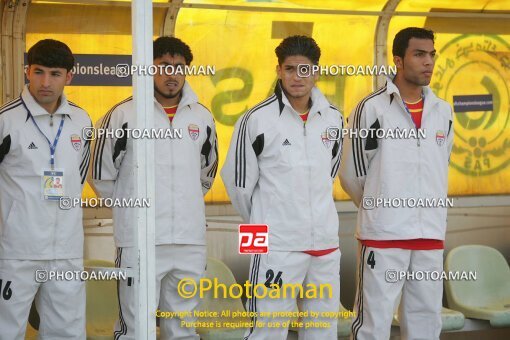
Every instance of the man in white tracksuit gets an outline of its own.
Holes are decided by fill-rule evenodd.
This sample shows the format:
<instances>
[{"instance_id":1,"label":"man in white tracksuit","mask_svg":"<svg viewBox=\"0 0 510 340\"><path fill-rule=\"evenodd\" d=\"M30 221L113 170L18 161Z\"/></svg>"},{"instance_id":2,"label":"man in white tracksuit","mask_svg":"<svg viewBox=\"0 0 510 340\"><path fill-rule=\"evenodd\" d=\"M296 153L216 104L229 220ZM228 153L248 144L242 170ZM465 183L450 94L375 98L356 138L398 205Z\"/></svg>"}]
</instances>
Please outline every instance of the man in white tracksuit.
<instances>
[{"instance_id":1,"label":"man in white tracksuit","mask_svg":"<svg viewBox=\"0 0 510 340\"><path fill-rule=\"evenodd\" d=\"M194 298L185 299L178 295L177 286L182 278L191 278L198 282L204 275L206 263L205 208L203 197L211 187L216 174L218 159L215 126L211 113L202 105L182 74L173 73L169 67L166 72L154 76L155 93L154 104L154 129L171 129L175 131L174 138L155 138L155 168L156 188L154 201L156 218L156 304L162 312L182 312L195 310L200 302L198 294ZM121 138L108 138L104 135L95 141L92 166L92 183L102 197L129 198L135 197L133 140L126 134ZM134 246L134 228L136 224L134 209L113 207L114 237L117 248L116 267L127 268L136 266L137 256ZM175 37L160 37L154 41L154 65L173 66L173 70L189 65L193 57L188 45ZM134 281L130 278L119 283L120 316L115 328L114 339L134 339L135 319ZM97 124L98 129L129 129L135 125L136 114L132 98L115 105ZM180 318L161 318L161 339L198 339L194 329L180 326ZM185 321L196 320L192 316Z\"/></svg>"},{"instance_id":2,"label":"man in white tracksuit","mask_svg":"<svg viewBox=\"0 0 510 340\"><path fill-rule=\"evenodd\" d=\"M0 107L0 207L0 340L24 339L30 308L34 299L40 318L39 339L85 339L85 285L78 277L67 281L53 277L66 271L83 271L83 227L81 206L65 210L59 208L60 197L80 198L87 173L90 156L89 143L81 138L83 128L92 126L87 112L67 100L63 92L65 85L69 85L73 76L71 72L74 65L74 58L68 46L59 41L47 39L40 41L29 49L27 76L29 83L18 98Z\"/></svg>"},{"instance_id":3,"label":"man in white tracksuit","mask_svg":"<svg viewBox=\"0 0 510 340\"><path fill-rule=\"evenodd\" d=\"M343 126L343 115L333 106L315 86L319 74L310 73L312 65L317 65L320 57L320 49L312 38L301 36L286 37L276 49L278 82L274 94L245 113L236 123L226 161L221 174L232 203L246 223L269 225L269 253L252 255L249 281L254 285L263 283L269 288L273 283L280 286L289 284L310 285L330 284L332 295L321 298L299 299L300 311L339 312L339 279L340 257L338 230L338 217L332 194L334 181L339 167L342 144L338 132ZM280 325L290 318L261 317L259 313L274 312L293 312L296 301L289 296L277 299L253 297L247 301L247 310L259 314L254 320L267 326L248 329L244 339L287 339L288 328ZM302 322L319 321L328 322L330 326L302 328L299 332L300 339L337 339L337 324L335 318L304 318ZM272 328L268 327L268 322L279 321L280 326Z\"/></svg>"},{"instance_id":4,"label":"man in white tracksuit","mask_svg":"<svg viewBox=\"0 0 510 340\"><path fill-rule=\"evenodd\" d=\"M355 304L356 318L352 326L353 339L388 339L394 310L398 297L402 294L399 310L401 331L403 339L439 339L441 328L442 284L440 280L413 280L411 275L421 272L441 272L446 227L448 172L449 158L453 143L453 117L450 104L436 97L428 86L433 72L435 52L433 32L420 28L406 28L396 35L393 44L394 61L398 70L394 79L389 79L384 87L368 96L359 103L349 118L348 124L354 135L347 140L340 173L342 186L359 208L356 235L360 243L360 252L358 262L358 288ZM409 139L376 138L378 128L386 131L397 128L424 132L425 138L419 133ZM400 273L410 273L409 279L400 279ZM369 129L372 133L359 133L364 129Z\"/></svg>"}]
</instances>

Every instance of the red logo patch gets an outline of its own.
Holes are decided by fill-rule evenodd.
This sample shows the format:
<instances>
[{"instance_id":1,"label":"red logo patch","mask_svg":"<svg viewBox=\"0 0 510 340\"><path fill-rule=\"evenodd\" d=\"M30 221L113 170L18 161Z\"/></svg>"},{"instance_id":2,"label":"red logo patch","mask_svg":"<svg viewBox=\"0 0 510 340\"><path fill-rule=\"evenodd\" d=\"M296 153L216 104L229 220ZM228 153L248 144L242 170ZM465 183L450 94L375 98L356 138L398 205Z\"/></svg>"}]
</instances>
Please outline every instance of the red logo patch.
<instances>
[{"instance_id":1,"label":"red logo patch","mask_svg":"<svg viewBox=\"0 0 510 340\"><path fill-rule=\"evenodd\" d=\"M264 254L268 253L268 225L250 224L240 224L239 227L239 254Z\"/></svg>"},{"instance_id":2,"label":"red logo patch","mask_svg":"<svg viewBox=\"0 0 510 340\"><path fill-rule=\"evenodd\" d=\"M199 128L198 126L194 124L190 124L188 127L188 131L191 139L195 141L196 140L198 139L199 135Z\"/></svg>"},{"instance_id":3,"label":"red logo patch","mask_svg":"<svg viewBox=\"0 0 510 340\"><path fill-rule=\"evenodd\" d=\"M77 151L79 151L81 147L81 140L79 136L75 134L71 135L71 141L73 148Z\"/></svg>"}]
</instances>

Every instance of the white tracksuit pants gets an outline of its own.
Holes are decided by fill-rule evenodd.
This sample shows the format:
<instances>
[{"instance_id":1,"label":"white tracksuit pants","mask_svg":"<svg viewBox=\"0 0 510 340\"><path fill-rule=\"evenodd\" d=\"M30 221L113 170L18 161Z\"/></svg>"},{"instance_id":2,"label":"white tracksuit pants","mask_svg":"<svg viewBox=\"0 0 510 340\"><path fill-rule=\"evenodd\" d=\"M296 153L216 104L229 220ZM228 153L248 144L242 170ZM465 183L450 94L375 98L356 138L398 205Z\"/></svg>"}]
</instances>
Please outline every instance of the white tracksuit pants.
<instances>
[{"instance_id":1,"label":"white tracksuit pants","mask_svg":"<svg viewBox=\"0 0 510 340\"><path fill-rule=\"evenodd\" d=\"M206 263L206 247L199 245L177 245L157 245L155 250L156 260L156 304L161 312L182 312L195 310L200 303L199 293L188 299L184 299L178 294L177 285L181 279L190 278L197 282L204 276ZM136 305L134 287L135 281L131 278L118 282L119 310L119 319L115 324L114 339L133 340L135 332L135 309ZM185 328L180 326L181 318L160 318L161 340L200 339L193 328ZM116 266L120 268L134 268L137 260L136 253L133 247L117 248ZM197 319L193 317L182 319L188 322L193 322Z\"/></svg>"},{"instance_id":2,"label":"white tracksuit pants","mask_svg":"<svg viewBox=\"0 0 510 340\"><path fill-rule=\"evenodd\" d=\"M441 272L443 268L443 250L410 250L394 248L385 249L368 247L360 245L360 253L358 259L358 286L354 308L357 317L353 323L351 339L368 340L389 340L392 320L398 297L402 294L399 310L400 329L402 339L425 339L430 340L439 339L442 324L441 315L443 286L441 280L419 280L406 277L401 280L398 279L400 272L414 273L416 278L419 278L418 272L434 271Z\"/></svg>"},{"instance_id":3,"label":"white tracksuit pants","mask_svg":"<svg viewBox=\"0 0 510 340\"><path fill-rule=\"evenodd\" d=\"M0 260L0 340L24 340L30 309L34 299L40 318L39 339L57 340L66 339L85 340L85 314L86 308L85 285L79 278L68 280L53 278L49 280L49 272L83 271L83 259L67 259L65 260Z\"/></svg>"},{"instance_id":4,"label":"white tracksuit pants","mask_svg":"<svg viewBox=\"0 0 510 340\"><path fill-rule=\"evenodd\" d=\"M252 255L250 267L249 282L253 285L261 283L268 285L273 284L295 284L302 285L304 292L308 284L313 284L319 293L319 284L330 284L332 297L330 299L327 294L322 298L309 299L305 298L296 300L300 311L327 312L338 312L340 301L340 253L338 249L331 253L323 256L312 256L302 252L273 251L267 254ZM295 312L296 299L292 298L288 293L286 298L275 299L270 297L260 298L254 297L247 300L247 311L256 312L258 316L254 318L254 322L264 326L250 328L245 334L245 340L287 340L288 327L268 327L269 323L279 322L281 324L290 320L290 318L278 317L277 318L260 316L261 313L282 312ZM308 317L301 320L305 326L309 322L319 323L317 322L329 323L329 327L302 327L299 331L299 340L330 340L337 339L337 318ZM326 288L323 292L329 292Z\"/></svg>"}]
</instances>

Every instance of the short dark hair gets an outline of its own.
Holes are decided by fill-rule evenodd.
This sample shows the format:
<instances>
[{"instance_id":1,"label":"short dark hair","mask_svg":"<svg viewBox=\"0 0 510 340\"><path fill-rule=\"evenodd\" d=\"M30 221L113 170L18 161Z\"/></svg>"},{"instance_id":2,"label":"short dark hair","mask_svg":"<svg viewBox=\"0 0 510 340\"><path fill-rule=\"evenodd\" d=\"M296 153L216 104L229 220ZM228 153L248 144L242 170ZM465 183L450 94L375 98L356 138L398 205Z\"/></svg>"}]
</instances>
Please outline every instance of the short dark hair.
<instances>
[{"instance_id":1,"label":"short dark hair","mask_svg":"<svg viewBox=\"0 0 510 340\"><path fill-rule=\"evenodd\" d=\"M163 36L156 39L153 44L153 59L159 58L166 54L170 54L171 56L180 55L185 59L187 65L189 65L193 59L193 55L189 46L181 40L175 37Z\"/></svg>"},{"instance_id":2,"label":"short dark hair","mask_svg":"<svg viewBox=\"0 0 510 340\"><path fill-rule=\"evenodd\" d=\"M314 39L310 37L299 35L294 35L286 38L276 47L275 52L278 59L279 66L283 63L287 57L299 55L307 57L314 64L318 64L321 55L321 51L319 47Z\"/></svg>"},{"instance_id":3,"label":"short dark hair","mask_svg":"<svg viewBox=\"0 0 510 340\"><path fill-rule=\"evenodd\" d=\"M409 40L412 38L423 39L429 39L433 41L435 40L434 32L431 30L415 27L410 27L403 29L397 33L393 41L393 45L392 50L393 56L398 56L404 59L404 56L409 44Z\"/></svg>"},{"instance_id":4,"label":"short dark hair","mask_svg":"<svg viewBox=\"0 0 510 340\"><path fill-rule=\"evenodd\" d=\"M45 39L39 41L28 50L27 57L28 66L36 64L52 68L64 68L68 71L72 70L75 60L70 48L63 42L51 39Z\"/></svg>"}]
</instances>

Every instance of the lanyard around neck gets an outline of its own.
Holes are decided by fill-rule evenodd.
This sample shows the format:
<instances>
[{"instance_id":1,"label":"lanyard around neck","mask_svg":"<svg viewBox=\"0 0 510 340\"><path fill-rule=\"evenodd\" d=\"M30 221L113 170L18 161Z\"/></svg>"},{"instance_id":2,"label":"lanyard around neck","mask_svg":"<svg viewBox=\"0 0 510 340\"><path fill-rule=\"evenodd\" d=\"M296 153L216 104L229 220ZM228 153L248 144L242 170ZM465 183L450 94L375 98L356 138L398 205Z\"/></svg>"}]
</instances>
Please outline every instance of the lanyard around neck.
<instances>
[{"instance_id":1,"label":"lanyard around neck","mask_svg":"<svg viewBox=\"0 0 510 340\"><path fill-rule=\"evenodd\" d=\"M58 130L54 140L52 144L49 139L42 131L36 122L33 116L25 103L23 99L21 99L21 100L31 119L34 125L40 133L46 140L48 143L50 150L50 165L52 170L54 169L55 159L55 153L58 142L64 125L65 115L62 115L62 116Z\"/></svg>"}]
</instances>

